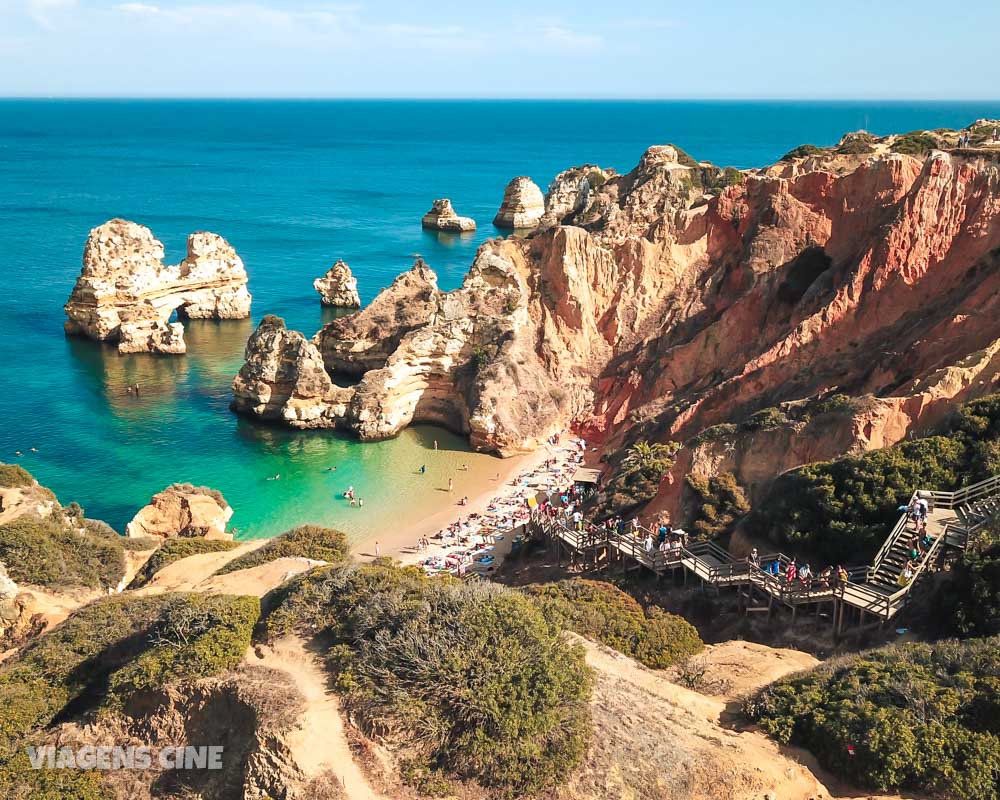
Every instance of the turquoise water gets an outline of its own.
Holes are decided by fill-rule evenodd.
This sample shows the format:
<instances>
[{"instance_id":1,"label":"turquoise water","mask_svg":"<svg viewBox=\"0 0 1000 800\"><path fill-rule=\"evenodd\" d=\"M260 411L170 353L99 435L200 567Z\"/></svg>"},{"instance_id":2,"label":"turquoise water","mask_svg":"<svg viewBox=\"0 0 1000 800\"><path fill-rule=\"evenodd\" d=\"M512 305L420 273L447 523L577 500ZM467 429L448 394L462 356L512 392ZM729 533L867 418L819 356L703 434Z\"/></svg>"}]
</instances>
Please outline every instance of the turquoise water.
<instances>
[{"instance_id":1,"label":"turquoise water","mask_svg":"<svg viewBox=\"0 0 1000 800\"><path fill-rule=\"evenodd\" d=\"M546 102L14 101L0 103L0 460L20 462L60 496L121 529L148 497L171 482L185 481L219 488L237 511L232 522L244 536L267 536L307 520L339 525L357 537L371 535L430 498L436 489L412 478L424 461L466 459L464 442L442 431L418 428L393 441L363 445L325 431L296 433L250 424L228 412L229 387L253 324L265 313L277 313L311 335L324 321L311 281L339 257L351 263L366 301L422 253L447 289L458 285L479 243L496 232L490 224L509 178L526 173L543 187L562 168L587 162L629 170L649 144L675 142L695 156L738 167L766 164L800 143L832 144L843 132L864 127L877 133L966 124L979 116L1000 116L1000 103L925 104L650 102ZM182 257L186 233L204 228L226 236L246 261L253 296L253 321L189 323L187 357L123 356L96 343L64 338L62 306L72 287L89 229L116 215L147 224L165 244L169 261ZM480 230L466 237L423 233L418 222L435 197L450 196L459 213L476 217ZM337 497L351 483L366 497L366 514L358 514ZM144 388L138 400L123 389L136 381Z\"/></svg>"}]
</instances>

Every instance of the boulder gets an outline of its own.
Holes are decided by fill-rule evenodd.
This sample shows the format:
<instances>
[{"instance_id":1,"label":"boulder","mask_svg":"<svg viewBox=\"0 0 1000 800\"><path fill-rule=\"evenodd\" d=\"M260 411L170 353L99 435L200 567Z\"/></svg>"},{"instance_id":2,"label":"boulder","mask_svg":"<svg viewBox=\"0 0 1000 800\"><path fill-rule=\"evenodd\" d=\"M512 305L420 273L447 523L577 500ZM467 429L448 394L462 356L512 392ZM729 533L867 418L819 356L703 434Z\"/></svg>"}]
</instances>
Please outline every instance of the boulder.
<instances>
[{"instance_id":1,"label":"boulder","mask_svg":"<svg viewBox=\"0 0 1000 800\"><path fill-rule=\"evenodd\" d=\"M122 219L113 219L91 231L85 246L81 273L64 309L67 316L65 333L118 344L120 352L184 353L183 326L170 320L175 311L182 318L239 319L249 317L251 297L247 289L247 275L242 261L226 240L214 233L198 232L188 236L186 257L177 265L164 265L164 247L147 227Z\"/></svg>"},{"instance_id":2,"label":"boulder","mask_svg":"<svg viewBox=\"0 0 1000 800\"><path fill-rule=\"evenodd\" d=\"M510 181L506 188L501 206L493 221L494 226L507 229L530 229L537 226L545 212L545 201L540 189L529 177L519 176Z\"/></svg>"},{"instance_id":3,"label":"boulder","mask_svg":"<svg viewBox=\"0 0 1000 800\"><path fill-rule=\"evenodd\" d=\"M232 539L234 535L226 532L226 527L234 511L219 492L202 487L195 487L189 484L175 484L153 496L149 504L140 510L126 528L126 536L131 538L153 536L162 538L191 537L204 537L208 539Z\"/></svg>"},{"instance_id":4,"label":"boulder","mask_svg":"<svg viewBox=\"0 0 1000 800\"><path fill-rule=\"evenodd\" d=\"M446 232L467 232L476 230L476 223L472 218L459 216L454 210L448 198L434 200L431 209L421 218L422 228Z\"/></svg>"},{"instance_id":5,"label":"boulder","mask_svg":"<svg viewBox=\"0 0 1000 800\"><path fill-rule=\"evenodd\" d=\"M320 295L322 304L328 306L346 308L359 308L361 304L357 280L353 275L348 264L342 260L338 260L323 276L314 280L313 286Z\"/></svg>"}]
</instances>

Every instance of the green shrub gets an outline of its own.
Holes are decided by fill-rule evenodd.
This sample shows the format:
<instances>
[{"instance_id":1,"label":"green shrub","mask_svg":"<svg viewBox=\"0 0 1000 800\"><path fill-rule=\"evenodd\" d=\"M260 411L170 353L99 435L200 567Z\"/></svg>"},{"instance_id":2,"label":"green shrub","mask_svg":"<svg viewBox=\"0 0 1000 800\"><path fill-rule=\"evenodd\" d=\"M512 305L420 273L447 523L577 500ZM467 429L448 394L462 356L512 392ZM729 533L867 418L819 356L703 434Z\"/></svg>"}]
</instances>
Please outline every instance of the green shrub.
<instances>
[{"instance_id":1,"label":"green shrub","mask_svg":"<svg viewBox=\"0 0 1000 800\"><path fill-rule=\"evenodd\" d=\"M148 648L111 676L109 689L116 695L126 697L137 691L157 688L175 682L207 677L236 667L242 660L250 644L254 627L260 615L260 604L257 597L216 595L173 595L166 601L157 620L147 634Z\"/></svg>"},{"instance_id":2,"label":"green shrub","mask_svg":"<svg viewBox=\"0 0 1000 800\"><path fill-rule=\"evenodd\" d=\"M1000 639L992 638L962 642L946 641L932 645L909 644L890 647L831 662L805 674L782 679L758 692L744 704L744 712L778 742L805 747L840 778L883 791L916 790L959 800L997 800L1000 743Z\"/></svg>"},{"instance_id":3,"label":"green shrub","mask_svg":"<svg viewBox=\"0 0 1000 800\"><path fill-rule=\"evenodd\" d=\"M129 585L128 589L137 589L147 584L155 574L170 564L187 557L206 553L227 551L236 547L238 543L228 540L213 540L197 537L191 538L177 538L167 539L149 558L135 576Z\"/></svg>"},{"instance_id":4,"label":"green shrub","mask_svg":"<svg viewBox=\"0 0 1000 800\"><path fill-rule=\"evenodd\" d=\"M127 662L130 654L141 649L142 633L156 618L165 601L165 595L151 598L127 598L120 596L98 600L78 610L60 625L25 647L21 652L0 666L0 763L30 731L48 724L71 701L87 693L99 696L103 691L110 673ZM138 633L139 641L132 641ZM131 647L122 645L131 642Z\"/></svg>"},{"instance_id":5,"label":"green shrub","mask_svg":"<svg viewBox=\"0 0 1000 800\"><path fill-rule=\"evenodd\" d=\"M799 158L821 154L825 152L823 148L810 144L803 144L786 153L780 160L783 161L792 161Z\"/></svg>"},{"instance_id":6,"label":"green shrub","mask_svg":"<svg viewBox=\"0 0 1000 800\"><path fill-rule=\"evenodd\" d=\"M940 628L964 636L1000 636L1000 520L993 520L976 536L943 581L938 586L930 606Z\"/></svg>"},{"instance_id":7,"label":"green shrub","mask_svg":"<svg viewBox=\"0 0 1000 800\"><path fill-rule=\"evenodd\" d=\"M441 770L509 795L535 792L559 782L584 754L589 730L587 703L591 683L581 649L564 643L559 629L545 618L536 604L521 593L494 585L431 580L418 569L396 567L383 560L363 567L341 566L313 571L280 588L273 599L279 604L267 619L266 631L271 637L292 630L319 636L330 645L327 658L347 710L367 731L406 749L413 764L430 771Z\"/></svg>"},{"instance_id":8,"label":"green shrub","mask_svg":"<svg viewBox=\"0 0 1000 800\"><path fill-rule=\"evenodd\" d=\"M692 157L684 150L675 144L671 143L669 146L673 147L677 154L677 161L680 165L692 168L699 167L699 162Z\"/></svg>"},{"instance_id":9,"label":"green shrub","mask_svg":"<svg viewBox=\"0 0 1000 800\"><path fill-rule=\"evenodd\" d=\"M789 422L787 415L781 409L772 407L761 410L753 414L741 423L739 427L743 431L749 432L772 429L779 427Z\"/></svg>"},{"instance_id":10,"label":"green shrub","mask_svg":"<svg viewBox=\"0 0 1000 800\"><path fill-rule=\"evenodd\" d=\"M861 455L807 465L779 476L750 519L756 534L769 537L774 543L804 549L826 562L864 563L874 554L899 516L898 508L918 489L951 490L1000 472L1000 395L990 395L963 405L940 435L909 441Z\"/></svg>"},{"instance_id":11,"label":"green shrub","mask_svg":"<svg viewBox=\"0 0 1000 800\"><path fill-rule=\"evenodd\" d=\"M875 150L874 145L877 139L874 135L863 131L847 134L841 139L836 149L837 154L856 155L863 155L873 153Z\"/></svg>"},{"instance_id":12,"label":"green shrub","mask_svg":"<svg viewBox=\"0 0 1000 800\"><path fill-rule=\"evenodd\" d=\"M954 489L962 480L965 446L953 438L938 436L904 443L858 456L807 465L783 474L774 483L752 518L753 527L776 543L808 551L827 563L864 563L874 554L899 516L898 506L908 501L916 488L931 487L941 490Z\"/></svg>"},{"instance_id":13,"label":"green shrub","mask_svg":"<svg viewBox=\"0 0 1000 800\"><path fill-rule=\"evenodd\" d=\"M585 637L596 640L655 669L664 669L701 651L704 645L694 627L685 620L655 607L646 610L632 597L611 584L583 579L571 579L553 583L528 586L526 592L541 603L544 613L556 626L571 630Z\"/></svg>"},{"instance_id":14,"label":"green shrub","mask_svg":"<svg viewBox=\"0 0 1000 800\"><path fill-rule=\"evenodd\" d=\"M594 501L597 519L605 519L612 516L628 514L656 496L662 476L675 464L675 455L680 446L677 442L657 443L638 441L630 447L614 472Z\"/></svg>"},{"instance_id":15,"label":"green shrub","mask_svg":"<svg viewBox=\"0 0 1000 800\"><path fill-rule=\"evenodd\" d=\"M924 156L933 149L938 147L937 139L931 134L919 131L915 131L907 134L902 135L895 139L891 146L891 150L898 153L916 156Z\"/></svg>"},{"instance_id":16,"label":"green shrub","mask_svg":"<svg viewBox=\"0 0 1000 800\"><path fill-rule=\"evenodd\" d=\"M688 445L693 448L707 443L726 440L735 436L739 429L736 424L728 423L721 423L710 427L703 430L689 441Z\"/></svg>"},{"instance_id":17,"label":"green shrub","mask_svg":"<svg viewBox=\"0 0 1000 800\"><path fill-rule=\"evenodd\" d=\"M34 478L29 472L18 465L0 463L0 488L22 488L32 486L34 482Z\"/></svg>"},{"instance_id":18,"label":"green shrub","mask_svg":"<svg viewBox=\"0 0 1000 800\"><path fill-rule=\"evenodd\" d=\"M221 568L217 574L223 574L252 567L284 557L299 557L334 563L344 560L349 555L349 547L346 535L339 530L308 524L292 529L270 540L267 544L238 557Z\"/></svg>"},{"instance_id":19,"label":"green shrub","mask_svg":"<svg viewBox=\"0 0 1000 800\"><path fill-rule=\"evenodd\" d=\"M260 603L256 598L177 594L165 594L148 597L120 596L100 599L74 612L65 622L37 639L0 667L0 764L9 764L31 739L32 734L73 709L71 717L101 706L109 696L116 704L134 689L160 687L179 681L211 675L238 665L247 650ZM0 773L0 789L25 777L20 766Z\"/></svg>"},{"instance_id":20,"label":"green shrub","mask_svg":"<svg viewBox=\"0 0 1000 800\"><path fill-rule=\"evenodd\" d=\"M110 538L102 534L78 533L57 517L44 518L26 515L0 526L0 561L4 562L12 579L18 582L53 588L67 588L77 586L97 589L116 586L125 574L124 550L119 537Z\"/></svg>"},{"instance_id":21,"label":"green shrub","mask_svg":"<svg viewBox=\"0 0 1000 800\"><path fill-rule=\"evenodd\" d=\"M853 414L860 406L862 402L842 393L837 393L827 397L815 399L807 403L805 410L806 418L830 414Z\"/></svg>"},{"instance_id":22,"label":"green shrub","mask_svg":"<svg viewBox=\"0 0 1000 800\"><path fill-rule=\"evenodd\" d=\"M685 483L694 492L698 499L691 527L698 538L713 538L726 531L740 518L749 513L750 505L743 490L732 473L727 472L711 477L695 474L687 474Z\"/></svg>"}]
</instances>

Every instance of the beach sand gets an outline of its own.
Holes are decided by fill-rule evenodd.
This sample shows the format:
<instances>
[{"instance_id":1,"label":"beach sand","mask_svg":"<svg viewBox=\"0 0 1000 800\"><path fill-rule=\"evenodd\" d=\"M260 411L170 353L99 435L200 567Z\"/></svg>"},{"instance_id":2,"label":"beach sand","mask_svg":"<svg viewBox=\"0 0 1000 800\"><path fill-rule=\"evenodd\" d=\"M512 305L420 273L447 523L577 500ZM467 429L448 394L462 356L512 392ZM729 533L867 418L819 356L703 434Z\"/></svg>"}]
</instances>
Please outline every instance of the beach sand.
<instances>
[{"instance_id":1,"label":"beach sand","mask_svg":"<svg viewBox=\"0 0 1000 800\"><path fill-rule=\"evenodd\" d=\"M354 546L353 553L361 562L375 558L377 541L381 556L390 556L405 564L416 564L429 555L438 555L449 549L440 545L432 536L458 521L466 519L472 514L484 514L491 503L516 497L522 499L535 492L517 483L516 478L523 473L540 470L545 461L554 457L562 457L570 446L572 438L564 433L556 445L543 447L533 453L490 462L479 461L467 471L456 470L455 459L445 459L444 463L452 462L433 480L444 488L436 505L408 519L401 519L398 526L387 527L382 535L365 539ZM509 551L514 533L509 531L502 541L496 543L494 554L498 564ZM432 540L429 551L420 551L416 544L423 535ZM451 476L456 486L452 492L447 492L447 481ZM461 506L457 503L464 495L470 499L467 505Z\"/></svg>"}]
</instances>

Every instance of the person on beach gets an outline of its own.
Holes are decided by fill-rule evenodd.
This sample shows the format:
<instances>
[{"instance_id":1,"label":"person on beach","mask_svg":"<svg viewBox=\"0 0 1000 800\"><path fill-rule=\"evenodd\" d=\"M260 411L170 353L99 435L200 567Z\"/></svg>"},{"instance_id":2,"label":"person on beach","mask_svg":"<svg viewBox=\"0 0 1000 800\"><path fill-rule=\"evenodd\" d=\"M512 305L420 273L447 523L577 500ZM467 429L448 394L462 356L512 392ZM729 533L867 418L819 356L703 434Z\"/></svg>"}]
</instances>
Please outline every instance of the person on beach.
<instances>
[{"instance_id":1,"label":"person on beach","mask_svg":"<svg viewBox=\"0 0 1000 800\"><path fill-rule=\"evenodd\" d=\"M467 464L463 464L460 466L460 470L464 471L468 471L468 467Z\"/></svg>"},{"instance_id":2,"label":"person on beach","mask_svg":"<svg viewBox=\"0 0 1000 800\"><path fill-rule=\"evenodd\" d=\"M435 451L438 451L439 449L439 445L437 440L434 440L433 445Z\"/></svg>"},{"instance_id":3,"label":"person on beach","mask_svg":"<svg viewBox=\"0 0 1000 800\"><path fill-rule=\"evenodd\" d=\"M375 555L376 559L377 558L381 556L381 549L379 541L376 541L374 545Z\"/></svg>"},{"instance_id":4,"label":"person on beach","mask_svg":"<svg viewBox=\"0 0 1000 800\"><path fill-rule=\"evenodd\" d=\"M361 508L363 507L363 498L358 498L358 507Z\"/></svg>"},{"instance_id":5,"label":"person on beach","mask_svg":"<svg viewBox=\"0 0 1000 800\"><path fill-rule=\"evenodd\" d=\"M448 482L448 490L449 492L453 491L453 479L449 477Z\"/></svg>"},{"instance_id":6,"label":"person on beach","mask_svg":"<svg viewBox=\"0 0 1000 800\"><path fill-rule=\"evenodd\" d=\"M425 474L426 472L426 465L424 464L418 469L419 474Z\"/></svg>"}]
</instances>

